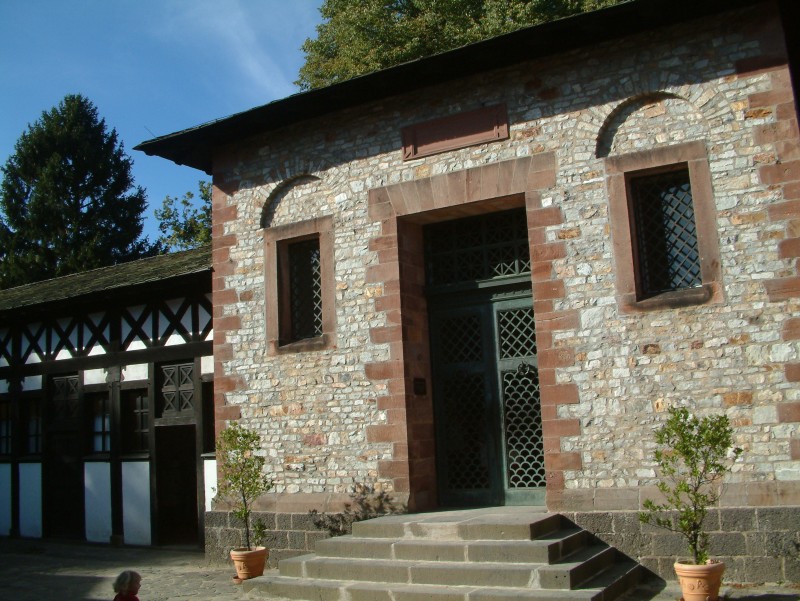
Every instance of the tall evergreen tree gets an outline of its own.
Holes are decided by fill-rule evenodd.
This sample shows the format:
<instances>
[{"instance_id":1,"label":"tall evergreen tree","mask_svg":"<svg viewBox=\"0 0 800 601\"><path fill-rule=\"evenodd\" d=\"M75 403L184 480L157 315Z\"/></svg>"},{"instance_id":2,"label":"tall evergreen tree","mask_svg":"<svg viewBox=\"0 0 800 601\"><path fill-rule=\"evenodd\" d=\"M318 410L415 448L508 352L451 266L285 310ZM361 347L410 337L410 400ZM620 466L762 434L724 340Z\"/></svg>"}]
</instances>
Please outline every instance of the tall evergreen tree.
<instances>
[{"instance_id":1,"label":"tall evergreen tree","mask_svg":"<svg viewBox=\"0 0 800 601\"><path fill-rule=\"evenodd\" d=\"M619 3L624 0L325 0L320 9L323 21L317 28L317 38L306 40L302 48L306 56L296 84L306 90L325 86L373 71L448 50L523 27Z\"/></svg>"},{"instance_id":2,"label":"tall evergreen tree","mask_svg":"<svg viewBox=\"0 0 800 601\"><path fill-rule=\"evenodd\" d=\"M46 112L21 135L12 154L2 168L3 178L0 188L0 287L5 288L143 257L154 253L156 249L142 236L143 214L147 206L145 189L134 185L131 159L126 154L114 128L109 132L93 104L82 95L68 95L57 106Z\"/></svg>"}]
</instances>

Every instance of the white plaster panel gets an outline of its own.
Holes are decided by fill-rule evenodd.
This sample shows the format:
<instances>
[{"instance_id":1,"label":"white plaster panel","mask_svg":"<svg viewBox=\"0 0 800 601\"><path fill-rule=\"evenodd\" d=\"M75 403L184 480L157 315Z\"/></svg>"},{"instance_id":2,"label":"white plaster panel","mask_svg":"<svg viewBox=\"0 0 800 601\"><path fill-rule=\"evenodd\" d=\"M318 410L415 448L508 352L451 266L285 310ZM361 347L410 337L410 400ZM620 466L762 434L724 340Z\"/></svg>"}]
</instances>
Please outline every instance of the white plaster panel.
<instances>
[{"instance_id":1,"label":"white plaster panel","mask_svg":"<svg viewBox=\"0 0 800 601\"><path fill-rule=\"evenodd\" d=\"M105 355L106 353L105 349L100 345L99 344L92 346L91 349L88 354L90 356L94 356Z\"/></svg>"},{"instance_id":2,"label":"white plaster panel","mask_svg":"<svg viewBox=\"0 0 800 601\"><path fill-rule=\"evenodd\" d=\"M112 532L110 464L103 462L87 462L84 467L85 503L85 531L86 539L91 542L109 542Z\"/></svg>"},{"instance_id":3,"label":"white plaster panel","mask_svg":"<svg viewBox=\"0 0 800 601\"><path fill-rule=\"evenodd\" d=\"M148 380L148 364L135 364L133 365L128 365L123 367L122 372L122 381L127 381Z\"/></svg>"},{"instance_id":4,"label":"white plaster panel","mask_svg":"<svg viewBox=\"0 0 800 601\"><path fill-rule=\"evenodd\" d=\"M20 534L25 537L42 538L42 475L41 463L24 463L19 465L20 489Z\"/></svg>"},{"instance_id":5,"label":"white plaster panel","mask_svg":"<svg viewBox=\"0 0 800 601\"><path fill-rule=\"evenodd\" d=\"M150 489L149 462L138 461L122 463L123 522L124 542L128 544L151 545Z\"/></svg>"},{"instance_id":6,"label":"white plaster panel","mask_svg":"<svg viewBox=\"0 0 800 601\"><path fill-rule=\"evenodd\" d=\"M204 375L214 374L214 359L212 355L201 357L201 374Z\"/></svg>"},{"instance_id":7,"label":"white plaster panel","mask_svg":"<svg viewBox=\"0 0 800 601\"><path fill-rule=\"evenodd\" d=\"M185 344L186 342L180 334L174 333L169 336L164 343L164 346L173 346Z\"/></svg>"},{"instance_id":8,"label":"white plaster panel","mask_svg":"<svg viewBox=\"0 0 800 601\"><path fill-rule=\"evenodd\" d=\"M216 493L217 483L217 463L216 459L206 459L204 462L204 476L205 498L205 511L212 511L212 502Z\"/></svg>"},{"instance_id":9,"label":"white plaster panel","mask_svg":"<svg viewBox=\"0 0 800 601\"><path fill-rule=\"evenodd\" d=\"M83 371L84 381L84 385L95 384L102 384L106 383L106 373L105 369L94 369L90 370Z\"/></svg>"},{"instance_id":10,"label":"white plaster panel","mask_svg":"<svg viewBox=\"0 0 800 601\"><path fill-rule=\"evenodd\" d=\"M11 528L11 505L12 501L11 492L11 464L0 464L0 536L9 536Z\"/></svg>"},{"instance_id":11,"label":"white plaster panel","mask_svg":"<svg viewBox=\"0 0 800 601\"><path fill-rule=\"evenodd\" d=\"M8 335L8 328L0 328L0 341L7 339L8 341L4 351L0 348L0 367L4 367L9 365L9 364L4 354L6 351L9 356L11 353L11 339ZM2 345L7 343L0 342Z\"/></svg>"},{"instance_id":12,"label":"white plaster panel","mask_svg":"<svg viewBox=\"0 0 800 601\"><path fill-rule=\"evenodd\" d=\"M34 376L28 376L23 379L23 391L42 390L42 375L36 375Z\"/></svg>"},{"instance_id":13,"label":"white plaster panel","mask_svg":"<svg viewBox=\"0 0 800 601\"><path fill-rule=\"evenodd\" d=\"M1 380L0 381L0 394L5 393L7 393L9 389L8 385L8 381L4 379L3 379Z\"/></svg>"},{"instance_id":14,"label":"white plaster panel","mask_svg":"<svg viewBox=\"0 0 800 601\"><path fill-rule=\"evenodd\" d=\"M147 345L141 340L137 338L132 341L126 348L125 350L133 351L134 350L143 350L147 348Z\"/></svg>"}]
</instances>

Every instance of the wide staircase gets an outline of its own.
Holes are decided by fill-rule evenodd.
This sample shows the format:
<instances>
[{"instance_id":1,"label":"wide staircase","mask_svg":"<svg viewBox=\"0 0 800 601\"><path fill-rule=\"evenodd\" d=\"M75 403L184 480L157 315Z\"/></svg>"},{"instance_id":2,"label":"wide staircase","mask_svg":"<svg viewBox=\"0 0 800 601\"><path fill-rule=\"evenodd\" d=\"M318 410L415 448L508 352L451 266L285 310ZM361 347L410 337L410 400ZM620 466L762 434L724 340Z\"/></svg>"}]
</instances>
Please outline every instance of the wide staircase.
<instances>
[{"instance_id":1,"label":"wide staircase","mask_svg":"<svg viewBox=\"0 0 800 601\"><path fill-rule=\"evenodd\" d=\"M389 516L353 524L353 535L317 541L316 553L280 561L279 572L243 582L248 598L275 597L314 601L496 601L511 599L608 601L617 598L635 585L643 573L643 568L559 515L529 507L503 507L497 508Z\"/></svg>"}]
</instances>

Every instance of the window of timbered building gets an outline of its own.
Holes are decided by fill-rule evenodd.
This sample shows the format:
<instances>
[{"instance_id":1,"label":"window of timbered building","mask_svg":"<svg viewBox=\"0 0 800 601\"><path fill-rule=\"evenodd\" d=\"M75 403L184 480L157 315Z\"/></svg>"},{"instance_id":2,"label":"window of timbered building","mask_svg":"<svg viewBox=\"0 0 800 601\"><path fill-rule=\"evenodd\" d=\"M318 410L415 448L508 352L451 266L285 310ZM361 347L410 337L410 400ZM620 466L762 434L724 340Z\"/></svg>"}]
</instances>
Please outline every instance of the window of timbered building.
<instances>
[{"instance_id":1,"label":"window of timbered building","mask_svg":"<svg viewBox=\"0 0 800 601\"><path fill-rule=\"evenodd\" d=\"M111 445L111 423L110 400L107 392L103 392L86 394L87 408L87 413L90 419L90 425L89 429L90 437L89 451L93 453L105 453L110 451Z\"/></svg>"},{"instance_id":2,"label":"window of timbered building","mask_svg":"<svg viewBox=\"0 0 800 601\"><path fill-rule=\"evenodd\" d=\"M10 455L12 451L12 432L11 409L11 404L9 398L0 397L0 455Z\"/></svg>"},{"instance_id":3,"label":"window of timbered building","mask_svg":"<svg viewBox=\"0 0 800 601\"><path fill-rule=\"evenodd\" d=\"M127 454L147 452L149 448L149 409L148 398L146 389L121 390L120 400L121 404L121 452Z\"/></svg>"},{"instance_id":4,"label":"window of timbered building","mask_svg":"<svg viewBox=\"0 0 800 601\"><path fill-rule=\"evenodd\" d=\"M31 397L25 399L22 404L22 408L24 415L25 433L24 452L28 454L40 454L42 450L42 405L41 398L37 397Z\"/></svg>"}]
</instances>

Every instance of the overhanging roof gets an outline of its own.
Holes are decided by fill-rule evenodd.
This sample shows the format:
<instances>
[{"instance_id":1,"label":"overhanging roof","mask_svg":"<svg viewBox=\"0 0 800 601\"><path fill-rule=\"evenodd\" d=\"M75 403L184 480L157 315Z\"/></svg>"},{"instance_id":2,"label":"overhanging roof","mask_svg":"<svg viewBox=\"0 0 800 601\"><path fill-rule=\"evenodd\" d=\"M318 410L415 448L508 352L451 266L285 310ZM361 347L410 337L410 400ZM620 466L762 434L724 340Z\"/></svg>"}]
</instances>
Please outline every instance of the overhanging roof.
<instances>
[{"instance_id":1,"label":"overhanging roof","mask_svg":"<svg viewBox=\"0 0 800 601\"><path fill-rule=\"evenodd\" d=\"M128 290L134 287L163 282L211 270L211 246L206 246L201 248L143 259L37 282L0 291L0 317L24 309L82 298L103 293L126 294Z\"/></svg>"},{"instance_id":2,"label":"overhanging roof","mask_svg":"<svg viewBox=\"0 0 800 601\"><path fill-rule=\"evenodd\" d=\"M177 164L191 166L211 175L214 149L222 145L334 112L390 97L416 89L488 71L672 24L758 3L763 0L631 0L612 7L526 28L450 51L358 77L329 86L297 94L221 119L143 142L134 148L150 155L161 156Z\"/></svg>"}]
</instances>

